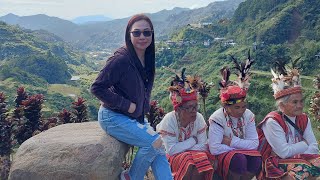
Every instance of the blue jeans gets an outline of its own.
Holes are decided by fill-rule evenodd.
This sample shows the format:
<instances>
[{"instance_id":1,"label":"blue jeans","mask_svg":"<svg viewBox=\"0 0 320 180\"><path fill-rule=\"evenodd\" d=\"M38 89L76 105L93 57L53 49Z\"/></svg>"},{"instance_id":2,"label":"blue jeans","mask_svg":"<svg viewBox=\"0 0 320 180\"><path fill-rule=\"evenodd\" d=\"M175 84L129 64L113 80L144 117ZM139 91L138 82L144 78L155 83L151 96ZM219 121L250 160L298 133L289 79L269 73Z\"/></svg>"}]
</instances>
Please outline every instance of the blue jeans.
<instances>
[{"instance_id":1,"label":"blue jeans","mask_svg":"<svg viewBox=\"0 0 320 180\"><path fill-rule=\"evenodd\" d=\"M154 176L156 180L173 180L170 167L167 159L165 154L164 147L155 148L153 145L154 142L160 138L160 137L147 122L141 124L125 115L113 111L102 106L99 108L98 119L101 127L109 134L118 140L131 145L139 147L134 160L130 168L129 173L130 179L135 180L143 180L146 173L150 166L151 166Z\"/></svg>"}]
</instances>

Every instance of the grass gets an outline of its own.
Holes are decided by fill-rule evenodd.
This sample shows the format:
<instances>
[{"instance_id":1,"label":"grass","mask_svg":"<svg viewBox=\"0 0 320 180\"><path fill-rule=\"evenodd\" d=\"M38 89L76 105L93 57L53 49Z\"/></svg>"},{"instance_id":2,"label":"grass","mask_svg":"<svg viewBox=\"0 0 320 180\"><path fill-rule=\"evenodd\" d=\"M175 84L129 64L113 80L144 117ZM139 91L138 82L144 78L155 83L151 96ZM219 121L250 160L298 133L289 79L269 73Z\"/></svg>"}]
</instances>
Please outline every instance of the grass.
<instances>
[{"instance_id":1,"label":"grass","mask_svg":"<svg viewBox=\"0 0 320 180\"><path fill-rule=\"evenodd\" d=\"M72 94L76 95L74 96L79 96L81 93L80 89L76 87L64 84L50 84L48 87L48 93L52 94L55 93L59 93L65 96L70 96Z\"/></svg>"}]
</instances>

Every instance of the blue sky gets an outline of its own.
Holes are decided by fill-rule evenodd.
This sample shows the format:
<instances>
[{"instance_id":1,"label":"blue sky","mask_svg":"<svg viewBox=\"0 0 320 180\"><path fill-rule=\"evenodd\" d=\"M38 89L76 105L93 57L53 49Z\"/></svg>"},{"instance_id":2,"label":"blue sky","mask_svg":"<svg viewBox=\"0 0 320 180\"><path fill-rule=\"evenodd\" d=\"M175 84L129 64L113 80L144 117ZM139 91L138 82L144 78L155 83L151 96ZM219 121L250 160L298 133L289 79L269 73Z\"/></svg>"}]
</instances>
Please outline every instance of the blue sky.
<instances>
[{"instance_id":1,"label":"blue sky","mask_svg":"<svg viewBox=\"0 0 320 180\"><path fill-rule=\"evenodd\" d=\"M70 20L74 18L79 16L96 15L104 15L113 18L122 18L130 16L137 13L152 13L160 11L164 9L168 9L169 10L175 7L193 8L197 8L206 6L210 3L219 0L0 0L0 16L7 15L5 14L11 13L22 16L38 14L44 14Z\"/></svg>"}]
</instances>

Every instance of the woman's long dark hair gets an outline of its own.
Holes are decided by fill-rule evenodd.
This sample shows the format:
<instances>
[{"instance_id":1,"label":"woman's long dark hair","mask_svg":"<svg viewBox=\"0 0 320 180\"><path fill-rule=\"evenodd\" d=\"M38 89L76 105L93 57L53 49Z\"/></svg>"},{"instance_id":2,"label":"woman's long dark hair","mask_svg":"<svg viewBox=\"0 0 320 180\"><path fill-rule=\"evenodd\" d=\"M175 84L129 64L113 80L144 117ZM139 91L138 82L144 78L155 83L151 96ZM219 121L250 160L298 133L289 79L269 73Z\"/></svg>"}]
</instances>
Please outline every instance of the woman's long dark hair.
<instances>
[{"instance_id":1,"label":"woman's long dark hair","mask_svg":"<svg viewBox=\"0 0 320 180\"><path fill-rule=\"evenodd\" d=\"M130 32L133 24L138 21L143 20L147 21L149 24L151 28L152 32L152 41L148 48L146 49L145 56L146 61L145 62L145 66L147 71L152 74L149 74L152 79L152 81L154 80L155 72L155 47L154 34L154 30L153 25L150 19L150 18L143 14L137 14L133 16L132 16L127 25L126 31L125 34L125 38L126 46L130 53L136 57L137 57L137 55L134 48L132 43L130 39Z\"/></svg>"}]
</instances>

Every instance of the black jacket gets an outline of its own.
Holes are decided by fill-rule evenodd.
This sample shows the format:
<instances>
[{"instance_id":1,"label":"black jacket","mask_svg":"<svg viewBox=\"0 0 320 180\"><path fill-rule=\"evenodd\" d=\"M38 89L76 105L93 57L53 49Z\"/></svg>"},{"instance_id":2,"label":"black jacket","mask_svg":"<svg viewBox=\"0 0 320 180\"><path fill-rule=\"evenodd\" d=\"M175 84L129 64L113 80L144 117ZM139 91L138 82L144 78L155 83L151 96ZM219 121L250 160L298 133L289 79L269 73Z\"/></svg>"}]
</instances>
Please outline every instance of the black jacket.
<instances>
[{"instance_id":1,"label":"black jacket","mask_svg":"<svg viewBox=\"0 0 320 180\"><path fill-rule=\"evenodd\" d=\"M128 50L124 46L115 52L113 56L108 59L106 64L100 72L98 76L94 82L91 87L91 92L101 101L103 106L112 110L123 114L135 119L140 122L143 122L144 118L144 114L148 112L150 108L150 97L154 79L154 74L150 71L142 66L137 56L131 55ZM131 102L136 103L136 109L133 113L129 113L128 110ZM148 61L148 56L146 56L144 60Z\"/></svg>"}]
</instances>

